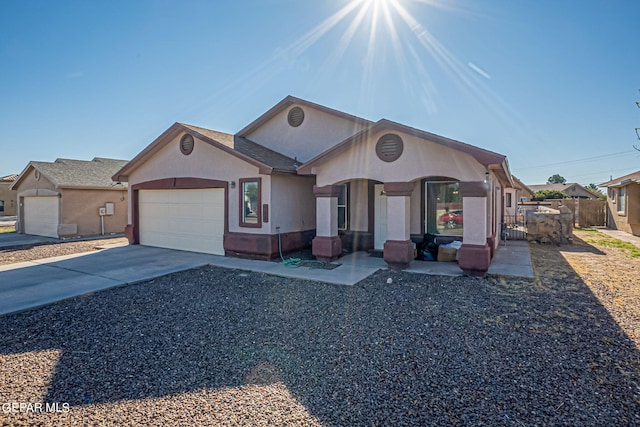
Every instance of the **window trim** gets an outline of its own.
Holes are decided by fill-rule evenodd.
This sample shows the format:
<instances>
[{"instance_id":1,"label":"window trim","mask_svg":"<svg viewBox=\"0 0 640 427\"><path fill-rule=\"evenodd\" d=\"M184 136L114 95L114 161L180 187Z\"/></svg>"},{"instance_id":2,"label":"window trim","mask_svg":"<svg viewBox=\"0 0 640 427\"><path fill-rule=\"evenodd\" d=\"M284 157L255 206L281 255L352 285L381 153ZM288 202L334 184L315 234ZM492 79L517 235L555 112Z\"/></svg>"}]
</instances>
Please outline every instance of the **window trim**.
<instances>
[{"instance_id":1,"label":"window trim","mask_svg":"<svg viewBox=\"0 0 640 427\"><path fill-rule=\"evenodd\" d=\"M344 204L337 204L338 214L337 222L339 231L348 231L349 229L349 183L345 183L338 186L344 191ZM345 212L344 227L339 227L339 213L342 206ZM339 201L339 196L337 198Z\"/></svg>"},{"instance_id":2,"label":"window trim","mask_svg":"<svg viewBox=\"0 0 640 427\"><path fill-rule=\"evenodd\" d=\"M618 201L617 206L617 213L620 215L624 215L626 211L626 187L620 187L616 193L617 193L617 197Z\"/></svg>"},{"instance_id":3,"label":"window trim","mask_svg":"<svg viewBox=\"0 0 640 427\"><path fill-rule=\"evenodd\" d=\"M239 226L247 228L261 228L263 223L262 212L262 178L257 177L255 178L245 178L239 179L238 191L239 197ZM257 190L258 199L257 202L256 211L257 223L251 223L245 222L244 217L244 184L248 182L256 182L258 187Z\"/></svg>"}]
</instances>

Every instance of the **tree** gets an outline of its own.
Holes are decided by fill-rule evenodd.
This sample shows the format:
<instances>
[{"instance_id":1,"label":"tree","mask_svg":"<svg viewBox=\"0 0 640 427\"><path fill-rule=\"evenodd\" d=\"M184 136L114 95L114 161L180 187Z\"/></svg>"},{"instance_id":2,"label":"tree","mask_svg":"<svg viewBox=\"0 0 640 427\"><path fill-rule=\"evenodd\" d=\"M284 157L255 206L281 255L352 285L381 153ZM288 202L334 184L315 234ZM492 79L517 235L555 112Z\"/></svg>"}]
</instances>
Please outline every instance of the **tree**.
<instances>
[{"instance_id":1,"label":"tree","mask_svg":"<svg viewBox=\"0 0 640 427\"><path fill-rule=\"evenodd\" d=\"M591 183L584 187L591 191L597 195L598 195L599 199L604 200L606 200L606 195L602 192L598 186L593 183Z\"/></svg>"},{"instance_id":2,"label":"tree","mask_svg":"<svg viewBox=\"0 0 640 427\"><path fill-rule=\"evenodd\" d=\"M531 201L543 201L547 199L564 199L569 197L564 191L548 190L541 190L536 192Z\"/></svg>"},{"instance_id":3,"label":"tree","mask_svg":"<svg viewBox=\"0 0 640 427\"><path fill-rule=\"evenodd\" d=\"M553 174L555 175L549 177L547 181L547 184L564 184L566 183L566 179L560 175L558 174Z\"/></svg>"}]
</instances>

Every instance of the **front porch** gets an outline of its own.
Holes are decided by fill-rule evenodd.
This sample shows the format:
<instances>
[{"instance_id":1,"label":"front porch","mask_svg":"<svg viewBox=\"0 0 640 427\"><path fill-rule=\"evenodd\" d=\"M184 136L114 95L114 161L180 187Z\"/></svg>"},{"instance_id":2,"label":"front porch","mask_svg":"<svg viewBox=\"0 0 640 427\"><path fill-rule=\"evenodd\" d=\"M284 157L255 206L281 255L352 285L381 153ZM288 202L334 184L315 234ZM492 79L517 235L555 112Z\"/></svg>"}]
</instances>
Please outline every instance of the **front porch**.
<instances>
[{"instance_id":1,"label":"front porch","mask_svg":"<svg viewBox=\"0 0 640 427\"><path fill-rule=\"evenodd\" d=\"M453 263L441 270L454 274L483 275L487 272L495 248L493 236L488 230L492 228L488 210L490 190L488 182L463 182L447 177L424 177L408 182L383 182L366 179L358 179L321 187L315 186L317 227L312 247L312 254L322 261L334 261L347 252L379 252L384 255L376 261L396 271L417 268L413 265L422 261L422 250L429 244L442 244L457 240L462 242L458 258L459 264ZM422 269L433 270L433 262L428 262ZM364 254L355 254L359 259L363 260Z\"/></svg>"}]
</instances>

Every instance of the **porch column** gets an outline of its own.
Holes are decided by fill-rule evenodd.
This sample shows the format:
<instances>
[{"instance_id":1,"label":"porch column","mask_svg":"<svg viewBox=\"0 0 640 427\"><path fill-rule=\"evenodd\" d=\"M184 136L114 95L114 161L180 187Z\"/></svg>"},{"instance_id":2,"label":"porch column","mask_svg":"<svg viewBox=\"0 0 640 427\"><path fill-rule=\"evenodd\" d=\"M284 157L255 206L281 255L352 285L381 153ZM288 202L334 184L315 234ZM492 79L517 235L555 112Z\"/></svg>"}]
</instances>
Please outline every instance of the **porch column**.
<instances>
[{"instance_id":1,"label":"porch column","mask_svg":"<svg viewBox=\"0 0 640 427\"><path fill-rule=\"evenodd\" d=\"M410 239L410 198L414 186L414 182L389 182L384 184L384 189L387 199L387 239L384 244L383 251L384 260L392 270L399 270L408 268L414 257L413 244Z\"/></svg>"},{"instance_id":2,"label":"porch column","mask_svg":"<svg viewBox=\"0 0 640 427\"><path fill-rule=\"evenodd\" d=\"M322 261L328 262L336 259L341 255L342 249L341 239L338 235L338 196L341 188L332 185L320 187L313 185L314 193L316 197L316 236L312 242L312 254L317 258Z\"/></svg>"},{"instance_id":3,"label":"porch column","mask_svg":"<svg viewBox=\"0 0 640 427\"><path fill-rule=\"evenodd\" d=\"M463 231L463 243L461 248L458 253L458 264L465 274L479 276L484 276L488 270L491 262L491 250L487 242L487 215L488 210L487 205L487 185L482 181L476 181L472 182L460 182L460 191L463 197L464 228Z\"/></svg>"}]
</instances>

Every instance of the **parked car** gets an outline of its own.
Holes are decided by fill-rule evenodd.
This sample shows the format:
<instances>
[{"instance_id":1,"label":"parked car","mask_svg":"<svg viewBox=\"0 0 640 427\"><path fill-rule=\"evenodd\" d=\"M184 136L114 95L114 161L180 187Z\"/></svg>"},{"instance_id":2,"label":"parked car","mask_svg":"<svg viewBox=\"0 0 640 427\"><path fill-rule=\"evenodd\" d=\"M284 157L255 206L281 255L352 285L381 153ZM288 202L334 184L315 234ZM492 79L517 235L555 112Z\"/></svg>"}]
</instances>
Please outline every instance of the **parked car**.
<instances>
[{"instance_id":1,"label":"parked car","mask_svg":"<svg viewBox=\"0 0 640 427\"><path fill-rule=\"evenodd\" d=\"M447 229L451 229L455 228L462 227L463 223L463 210L454 210L456 211L447 212L440 216L439 221L439 225L443 225Z\"/></svg>"}]
</instances>

